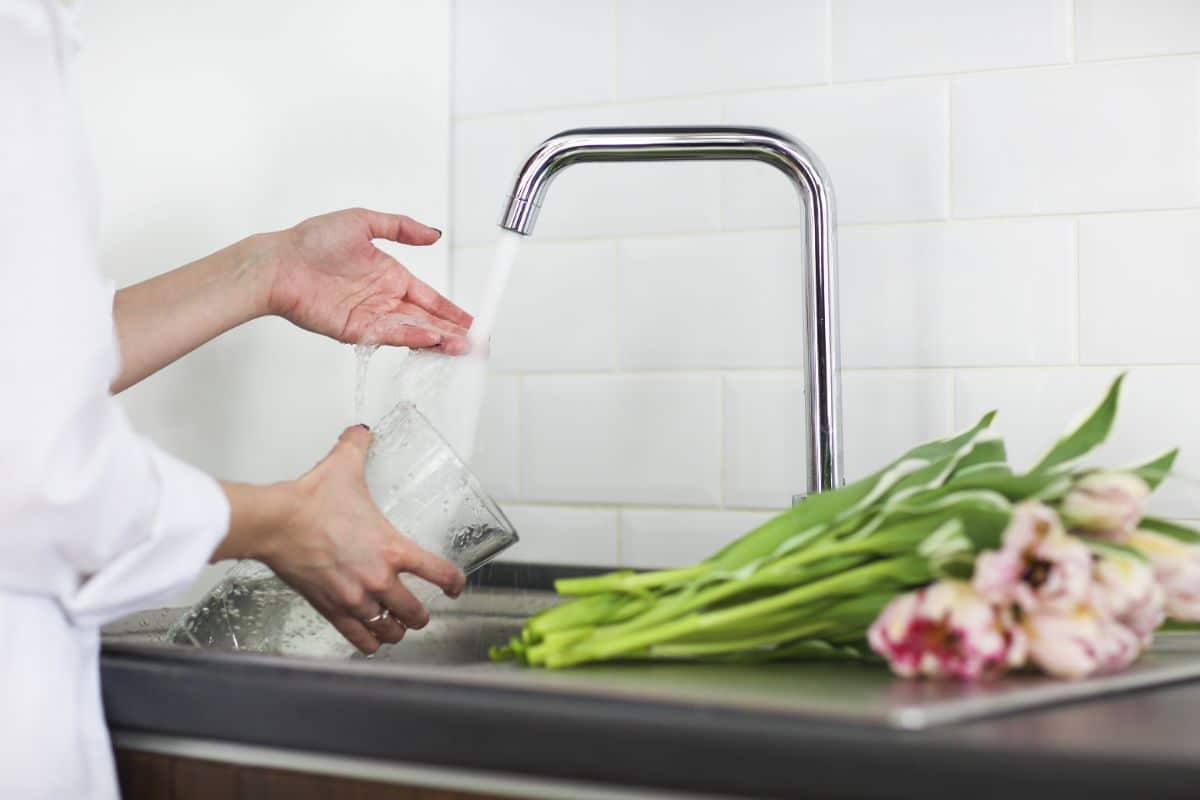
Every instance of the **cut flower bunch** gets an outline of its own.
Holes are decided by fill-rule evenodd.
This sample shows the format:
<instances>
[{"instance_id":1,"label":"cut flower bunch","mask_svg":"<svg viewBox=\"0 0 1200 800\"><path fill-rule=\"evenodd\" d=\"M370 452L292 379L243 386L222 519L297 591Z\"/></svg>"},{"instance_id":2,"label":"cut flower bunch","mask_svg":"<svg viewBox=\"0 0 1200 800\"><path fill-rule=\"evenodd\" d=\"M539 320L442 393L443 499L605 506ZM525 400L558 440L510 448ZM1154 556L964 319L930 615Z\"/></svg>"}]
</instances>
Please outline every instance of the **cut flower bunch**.
<instances>
[{"instance_id":1,"label":"cut flower bunch","mask_svg":"<svg viewBox=\"0 0 1200 800\"><path fill-rule=\"evenodd\" d=\"M519 637L491 651L493 658L555 669L605 660L697 660L740 663L808 659L885 660L897 675L975 679L1030 668L1067 679L1120 670L1132 664L1164 621L1200 622L1200 532L1143 514L1143 503L1173 468L1177 450L1123 471L1085 467L1080 461L1107 438L1116 417L1123 375L1112 384L1099 406L1026 473L1010 469L1003 442L989 430L994 412L960 435L918 446L877 472L853 484L809 497L695 566L641 573L630 571L557 581L556 590L571 599L528 619Z\"/></svg>"}]
</instances>

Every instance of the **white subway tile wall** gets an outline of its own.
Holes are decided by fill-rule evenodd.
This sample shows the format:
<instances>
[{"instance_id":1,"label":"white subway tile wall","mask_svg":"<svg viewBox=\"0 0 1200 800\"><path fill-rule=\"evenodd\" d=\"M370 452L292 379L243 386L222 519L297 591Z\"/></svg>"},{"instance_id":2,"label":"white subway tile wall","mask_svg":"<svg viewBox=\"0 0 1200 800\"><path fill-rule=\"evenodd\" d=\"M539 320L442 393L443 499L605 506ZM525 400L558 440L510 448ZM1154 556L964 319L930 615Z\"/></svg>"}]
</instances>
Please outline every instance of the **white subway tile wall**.
<instances>
[{"instance_id":1,"label":"white subway tile wall","mask_svg":"<svg viewBox=\"0 0 1200 800\"><path fill-rule=\"evenodd\" d=\"M1200 344L1200 237L1200 210L1086 217L1079 221L1080 360L1087 364L1155 364L1195 362Z\"/></svg>"},{"instance_id":2,"label":"white subway tile wall","mask_svg":"<svg viewBox=\"0 0 1200 800\"><path fill-rule=\"evenodd\" d=\"M1074 339L1074 225L1070 219L1028 219L842 229L839 236L843 354L847 368L986 366L1013 364L1065 364L1071 362Z\"/></svg>"},{"instance_id":3,"label":"white subway tile wall","mask_svg":"<svg viewBox=\"0 0 1200 800\"><path fill-rule=\"evenodd\" d=\"M671 375L594 375L524 376L521 398L521 481L524 499L546 502L583 502L720 506L720 379L717 375L680 373ZM563 344L569 345L569 333L564 333Z\"/></svg>"},{"instance_id":4,"label":"white subway tile wall","mask_svg":"<svg viewBox=\"0 0 1200 800\"><path fill-rule=\"evenodd\" d=\"M732 13L714 0L596 0L580 3L455 1L452 286L469 307L478 295L498 229L494 224L517 167L536 142L562 129L587 125L736 123L777 126L812 146L833 176L839 223L846 468L850 478L864 475L910 445L964 427L994 407L1016 463L1029 463L1122 370L1132 369L1122 419L1105 457L1130 462L1181 444L1183 477L1168 482L1157 501L1163 514L1200 521L1200 424L1191 421L1200 389L1200 152L1200 5L1191 2L1092 0L791 0L757 0ZM495 369L476 464L524 536L513 560L648 567L696 561L769 517L807 484L800 217L797 195L782 175L757 164L588 165L565 172L552 187L535 236L524 244L493 341Z\"/></svg>"},{"instance_id":5,"label":"white subway tile wall","mask_svg":"<svg viewBox=\"0 0 1200 800\"><path fill-rule=\"evenodd\" d=\"M948 110L946 81L925 79L874 84L835 86L730 96L724 105L726 123L765 125L791 133L813 148L832 176L839 223L846 224L937 219L947 216L949 184L947 149ZM795 191L787 181L766 166L749 162L724 165L723 220L726 228L796 226L799 214Z\"/></svg>"},{"instance_id":6,"label":"white subway tile wall","mask_svg":"<svg viewBox=\"0 0 1200 800\"><path fill-rule=\"evenodd\" d=\"M724 504L729 507L784 508L792 496L803 492L807 482L806 434L807 430L803 376L797 373L742 374L734 373L724 377L723 414L723 457Z\"/></svg>"},{"instance_id":7,"label":"white subway tile wall","mask_svg":"<svg viewBox=\"0 0 1200 800\"><path fill-rule=\"evenodd\" d=\"M1200 52L1200 4L1190 0L1076 0L1076 52L1080 60L1091 60Z\"/></svg>"},{"instance_id":8,"label":"white subway tile wall","mask_svg":"<svg viewBox=\"0 0 1200 800\"><path fill-rule=\"evenodd\" d=\"M620 366L625 369L676 369L801 367L803 363L803 318L796 310L796 300L803 296L803 272L796 267L803 254L803 239L797 231L760 231L705 235L631 238L618 244L617 289L620 299L619 316Z\"/></svg>"},{"instance_id":9,"label":"white subway tile wall","mask_svg":"<svg viewBox=\"0 0 1200 800\"><path fill-rule=\"evenodd\" d=\"M610 241L546 242L530 239L522 249L519 267L512 272L506 293L504 306L499 310L493 335L492 366L494 370L535 372L585 370L611 370L617 366L617 283L614 269L616 245ZM476 308L483 293L494 253L491 247L461 248L456 257L456 298L467 308ZM546 336L546 331L564 331L563 337Z\"/></svg>"},{"instance_id":10,"label":"white subway tile wall","mask_svg":"<svg viewBox=\"0 0 1200 800\"><path fill-rule=\"evenodd\" d=\"M535 563L566 564L611 567L619 562L617 530L618 511L614 508L580 508L528 505L504 503L505 513L519 533L520 541L514 554L519 560Z\"/></svg>"},{"instance_id":11,"label":"white subway tile wall","mask_svg":"<svg viewBox=\"0 0 1200 800\"><path fill-rule=\"evenodd\" d=\"M1193 204L1197 199L1196 160L1197 64L1189 59L1171 59L1156 61L1114 62L953 79L951 108L954 214L969 217L1162 208Z\"/></svg>"},{"instance_id":12,"label":"white subway tile wall","mask_svg":"<svg viewBox=\"0 0 1200 800\"><path fill-rule=\"evenodd\" d=\"M755 0L735 10L727 3L690 0L617 0L617 93L622 98L666 97L789 85L825 83L827 79L827 3L823 0ZM707 53L706 58L696 58L699 52Z\"/></svg>"},{"instance_id":13,"label":"white subway tile wall","mask_svg":"<svg viewBox=\"0 0 1200 800\"><path fill-rule=\"evenodd\" d=\"M1070 0L1009 0L1005 2L964 2L960 0L847 0L833 2L833 73L836 80L859 80L1060 63L1069 61L1071 36Z\"/></svg>"},{"instance_id":14,"label":"white subway tile wall","mask_svg":"<svg viewBox=\"0 0 1200 800\"><path fill-rule=\"evenodd\" d=\"M682 566L703 560L733 539L769 520L774 514L767 512L624 508L620 514L620 565L637 568L652 568Z\"/></svg>"}]
</instances>

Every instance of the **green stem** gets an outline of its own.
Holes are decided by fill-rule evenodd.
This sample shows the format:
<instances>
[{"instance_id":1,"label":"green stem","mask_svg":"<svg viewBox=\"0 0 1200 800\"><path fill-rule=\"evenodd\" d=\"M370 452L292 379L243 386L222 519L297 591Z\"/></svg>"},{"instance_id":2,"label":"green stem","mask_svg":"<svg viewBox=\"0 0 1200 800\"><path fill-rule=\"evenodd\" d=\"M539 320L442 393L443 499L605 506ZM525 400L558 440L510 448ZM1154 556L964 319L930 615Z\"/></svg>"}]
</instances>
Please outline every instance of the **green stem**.
<instances>
[{"instance_id":1,"label":"green stem","mask_svg":"<svg viewBox=\"0 0 1200 800\"><path fill-rule=\"evenodd\" d=\"M732 580L703 589L682 592L674 597L662 599L646 612L620 625L597 628L595 635L596 639L609 639L622 637L666 622L693 611L706 608L749 591L775 586L779 576L766 572L760 572L743 579ZM808 581L828 577L829 570L813 569L806 573L789 576L788 585L802 584ZM844 563L830 564L835 573L840 573L851 566Z\"/></svg>"},{"instance_id":2,"label":"green stem","mask_svg":"<svg viewBox=\"0 0 1200 800\"><path fill-rule=\"evenodd\" d=\"M667 644L653 646L650 650L651 656L672 659L689 659L754 649L813 635L829 627L829 622L817 621L764 634L736 639L727 639L710 642Z\"/></svg>"},{"instance_id":3,"label":"green stem","mask_svg":"<svg viewBox=\"0 0 1200 800\"><path fill-rule=\"evenodd\" d=\"M615 658L627 652L665 643L701 630L752 620L762 615L797 606L807 602L844 594L854 594L870 588L878 588L873 583L891 578L905 581L928 580L931 576L927 563L919 557L905 557L888 561L878 562L756 601L721 610L691 615L666 624L618 638L601 640L598 636L593 636L575 647L547 656L546 665L552 668L569 666L589 661Z\"/></svg>"},{"instance_id":4,"label":"green stem","mask_svg":"<svg viewBox=\"0 0 1200 800\"><path fill-rule=\"evenodd\" d=\"M684 582L704 574L713 568L712 564L702 563L688 567L643 573L633 573L628 571L616 572L603 575L569 579L561 579L555 582L555 589L560 595L581 596L612 592L634 594L665 585Z\"/></svg>"}]
</instances>

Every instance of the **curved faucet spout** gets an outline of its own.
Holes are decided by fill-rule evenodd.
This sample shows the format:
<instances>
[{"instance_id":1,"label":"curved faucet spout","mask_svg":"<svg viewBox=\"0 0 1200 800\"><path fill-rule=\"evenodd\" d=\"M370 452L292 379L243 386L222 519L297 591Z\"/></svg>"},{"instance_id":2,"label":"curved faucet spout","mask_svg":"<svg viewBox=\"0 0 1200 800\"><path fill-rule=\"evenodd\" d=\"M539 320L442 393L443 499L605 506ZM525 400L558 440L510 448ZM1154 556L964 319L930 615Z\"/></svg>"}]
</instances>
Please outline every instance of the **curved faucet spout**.
<instances>
[{"instance_id":1,"label":"curved faucet spout","mask_svg":"<svg viewBox=\"0 0 1200 800\"><path fill-rule=\"evenodd\" d=\"M842 463L839 346L834 205L831 183L823 166L808 148L788 135L767 128L724 126L699 127L648 127L571 129L551 137L536 148L521 168L499 224L505 229L530 236L550 184L557 173L570 164L611 161L716 160L752 160L771 164L789 177L801 197L804 225L806 364L809 492L824 491L842 485Z\"/></svg>"}]
</instances>

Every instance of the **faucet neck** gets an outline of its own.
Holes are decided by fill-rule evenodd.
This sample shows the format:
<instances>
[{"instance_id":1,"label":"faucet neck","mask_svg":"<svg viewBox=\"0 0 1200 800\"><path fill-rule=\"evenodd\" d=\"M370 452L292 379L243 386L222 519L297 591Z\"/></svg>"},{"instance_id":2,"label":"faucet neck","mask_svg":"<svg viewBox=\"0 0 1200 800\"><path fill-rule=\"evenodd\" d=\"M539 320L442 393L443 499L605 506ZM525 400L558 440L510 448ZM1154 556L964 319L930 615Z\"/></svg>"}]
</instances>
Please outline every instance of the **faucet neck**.
<instances>
[{"instance_id":1,"label":"faucet neck","mask_svg":"<svg viewBox=\"0 0 1200 800\"><path fill-rule=\"evenodd\" d=\"M533 151L519 171L499 225L522 235L531 235L550 183L563 168L576 163L617 161L716 160L755 160L774 166L789 177L801 197L804 225L806 368L809 492L818 492L837 487L843 483L842 462L839 345L838 333L834 205L831 183L823 166L809 148L786 134L766 128L726 126L677 127L582 128L564 131L546 140Z\"/></svg>"}]
</instances>

